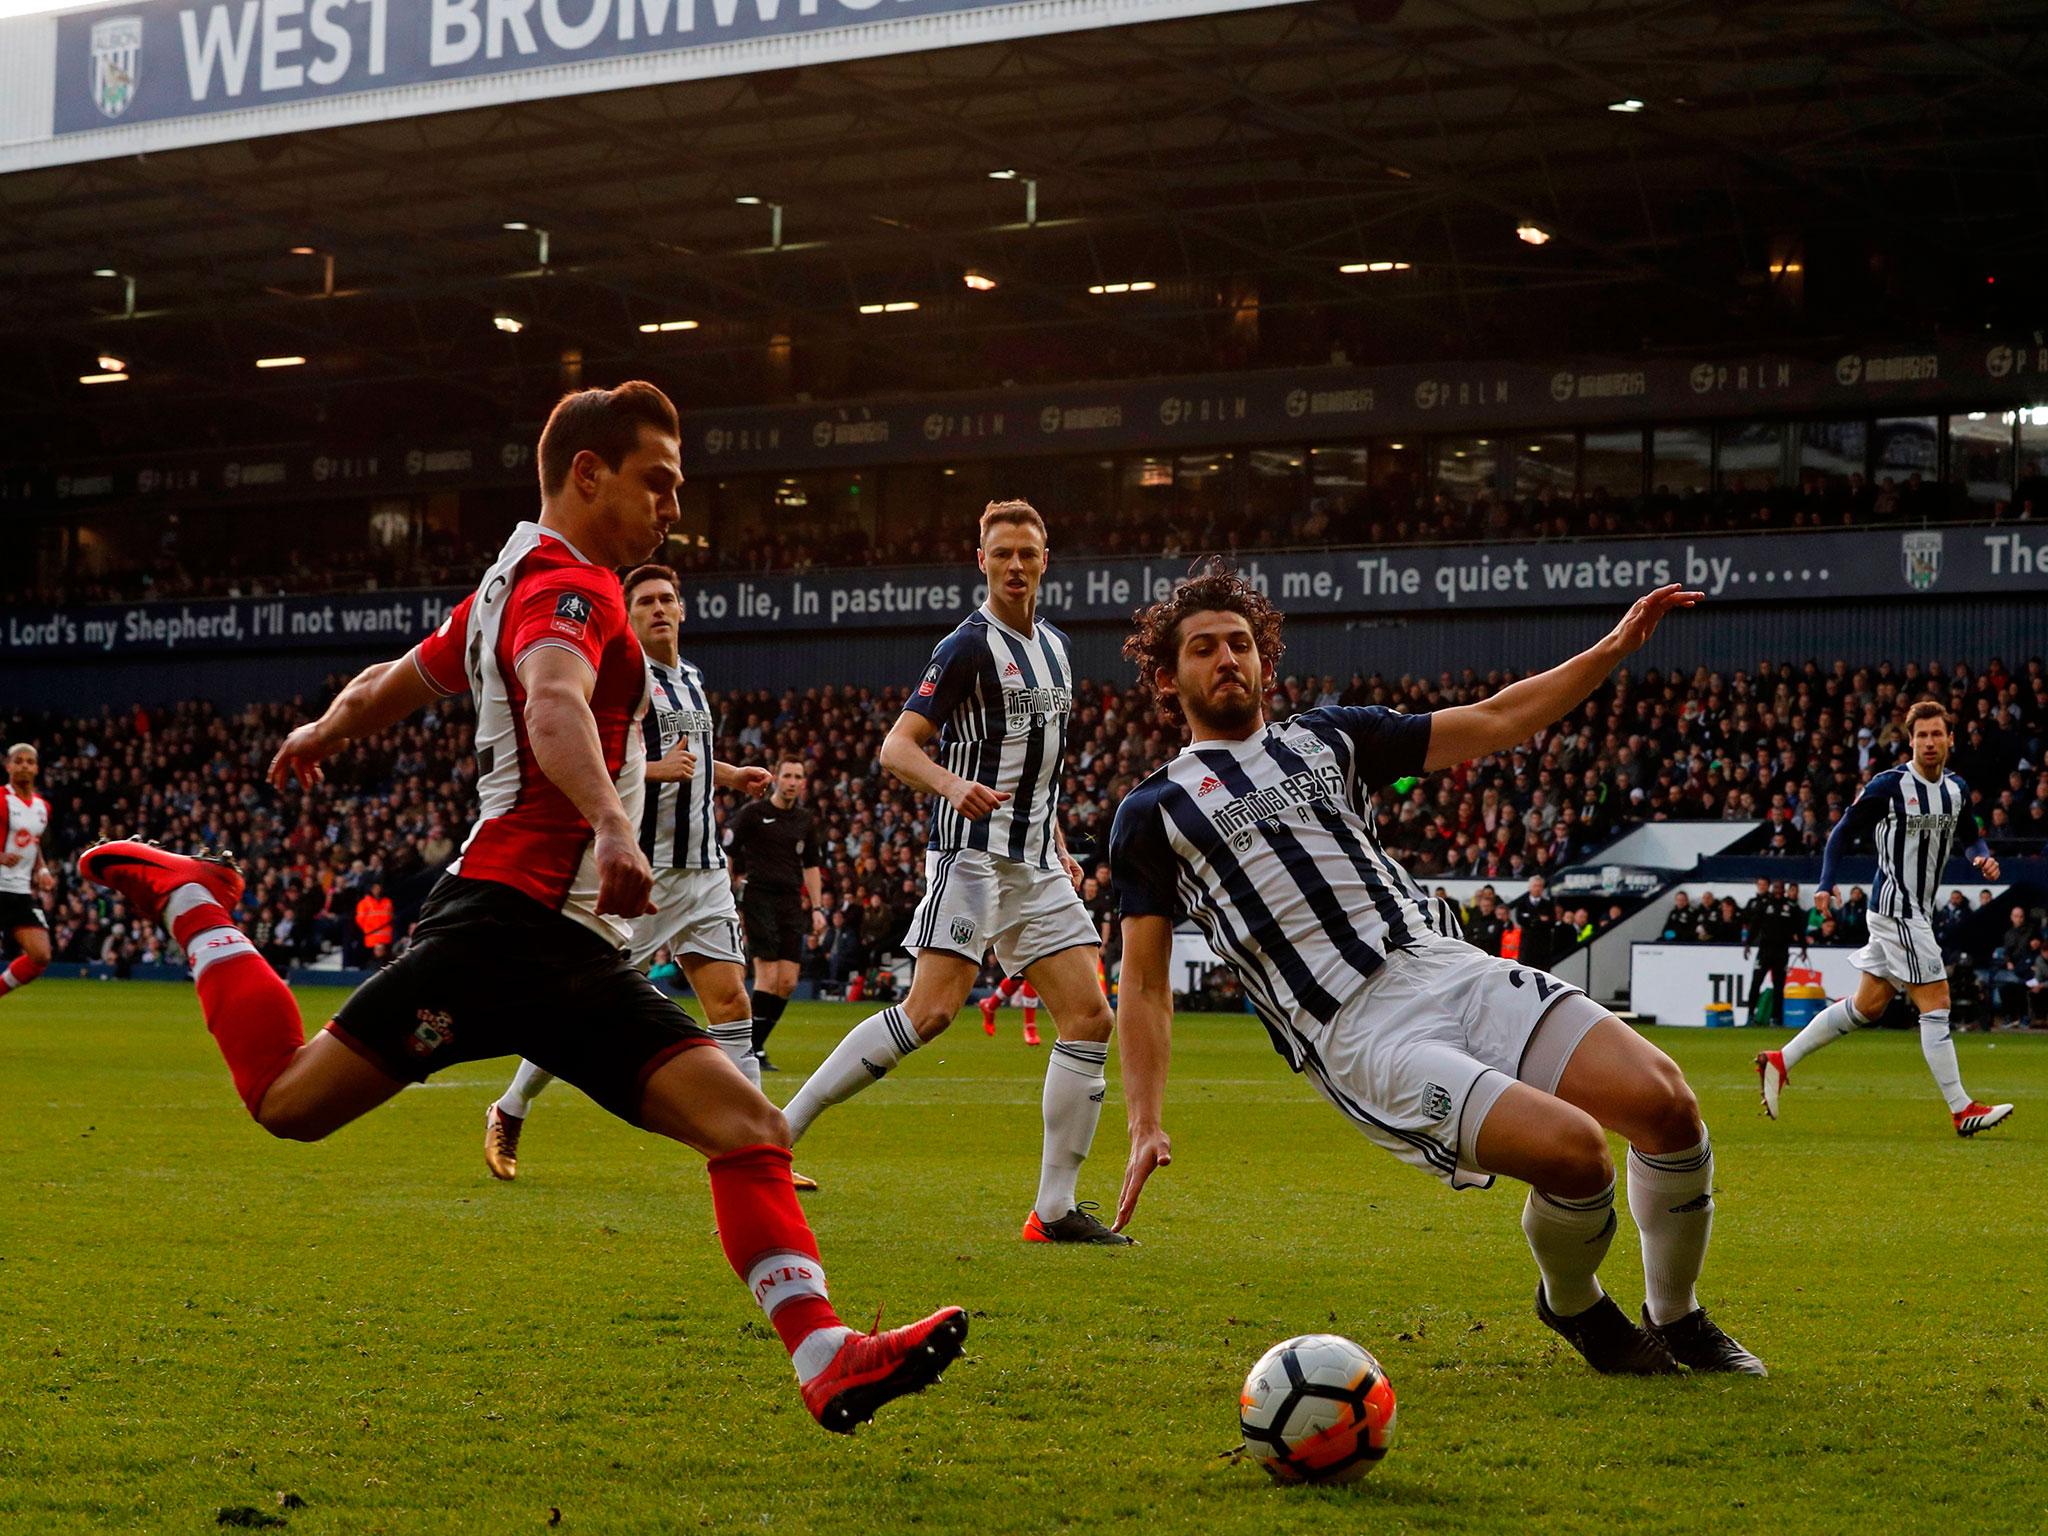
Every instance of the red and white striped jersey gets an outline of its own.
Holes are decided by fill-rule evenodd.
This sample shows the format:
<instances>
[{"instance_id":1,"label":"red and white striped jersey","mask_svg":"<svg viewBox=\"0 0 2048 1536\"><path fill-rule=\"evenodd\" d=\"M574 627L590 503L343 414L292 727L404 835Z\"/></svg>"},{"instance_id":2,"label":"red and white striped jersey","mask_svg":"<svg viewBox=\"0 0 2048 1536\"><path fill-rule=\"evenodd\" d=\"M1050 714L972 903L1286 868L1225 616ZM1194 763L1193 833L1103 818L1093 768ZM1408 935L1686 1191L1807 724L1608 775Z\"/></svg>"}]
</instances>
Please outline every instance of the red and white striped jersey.
<instances>
[{"instance_id":1,"label":"red and white striped jersey","mask_svg":"<svg viewBox=\"0 0 2048 1536\"><path fill-rule=\"evenodd\" d=\"M591 827L572 803L541 771L524 732L525 691L516 670L523 659L540 648L556 646L582 658L597 676L591 702L607 766L629 819L639 824L644 791L645 753L639 724L648 703L647 671L641 647L629 626L619 583L612 571L591 563L557 534L523 521L477 588L410 656L423 678L441 694L472 693L476 704L479 818L449 873L509 885L622 946L631 941L631 921L595 912L599 884Z\"/></svg>"},{"instance_id":2,"label":"red and white striped jersey","mask_svg":"<svg viewBox=\"0 0 2048 1536\"><path fill-rule=\"evenodd\" d=\"M32 877L38 860L38 847L50 821L50 806L40 795L32 791L25 800L10 784L0 790L6 798L6 827L5 852L18 856L12 865L0 865L0 894L26 894L32 891Z\"/></svg>"}]
</instances>

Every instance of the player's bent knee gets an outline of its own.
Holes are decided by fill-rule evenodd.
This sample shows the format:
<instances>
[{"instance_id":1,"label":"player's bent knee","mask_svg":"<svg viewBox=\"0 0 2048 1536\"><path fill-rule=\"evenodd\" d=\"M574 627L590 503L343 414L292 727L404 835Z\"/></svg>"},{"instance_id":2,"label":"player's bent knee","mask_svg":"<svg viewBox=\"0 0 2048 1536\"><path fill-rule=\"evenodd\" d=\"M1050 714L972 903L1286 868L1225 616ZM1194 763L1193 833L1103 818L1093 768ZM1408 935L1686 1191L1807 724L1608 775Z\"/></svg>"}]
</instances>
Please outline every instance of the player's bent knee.
<instances>
[{"instance_id":1,"label":"player's bent knee","mask_svg":"<svg viewBox=\"0 0 2048 1536\"><path fill-rule=\"evenodd\" d=\"M1588 1116L1580 1116L1554 1143L1531 1182L1544 1191L1564 1198L1585 1199L1598 1194L1615 1182L1615 1169L1603 1129Z\"/></svg>"},{"instance_id":2,"label":"player's bent knee","mask_svg":"<svg viewBox=\"0 0 2048 1536\"><path fill-rule=\"evenodd\" d=\"M1641 1115L1643 1130L1657 1144L1644 1150L1674 1151L1697 1144L1703 1131L1697 1098L1677 1066L1667 1059L1647 1088Z\"/></svg>"},{"instance_id":3,"label":"player's bent knee","mask_svg":"<svg viewBox=\"0 0 2048 1536\"><path fill-rule=\"evenodd\" d=\"M1114 1016L1104 1001L1101 1006L1072 1021L1062 1018L1056 1018L1059 1039L1103 1044L1110 1040L1114 1030Z\"/></svg>"},{"instance_id":4,"label":"player's bent knee","mask_svg":"<svg viewBox=\"0 0 2048 1536\"><path fill-rule=\"evenodd\" d=\"M273 1107L267 1095L265 1101L259 1104L254 1113L257 1123L276 1138L306 1143L322 1140L334 1128L328 1116L320 1112L317 1107L308 1108L287 1103Z\"/></svg>"}]
</instances>

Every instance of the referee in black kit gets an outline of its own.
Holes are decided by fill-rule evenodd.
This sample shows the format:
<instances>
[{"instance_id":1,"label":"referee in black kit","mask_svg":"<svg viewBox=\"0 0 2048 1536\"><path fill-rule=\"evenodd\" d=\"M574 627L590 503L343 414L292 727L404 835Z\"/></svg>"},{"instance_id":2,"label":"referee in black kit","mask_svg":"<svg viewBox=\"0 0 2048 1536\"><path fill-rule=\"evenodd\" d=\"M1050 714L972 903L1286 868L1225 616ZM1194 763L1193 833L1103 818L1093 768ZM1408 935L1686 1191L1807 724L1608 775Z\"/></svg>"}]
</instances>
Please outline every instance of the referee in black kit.
<instances>
[{"instance_id":1,"label":"referee in black kit","mask_svg":"<svg viewBox=\"0 0 2048 1536\"><path fill-rule=\"evenodd\" d=\"M787 756L777 764L773 789L767 799L748 801L731 821L728 852L735 879L743 881L740 909L754 971L751 997L753 1050L764 1072L778 1070L765 1054L765 1043L779 1020L796 985L808 908L821 904L821 878L811 812L800 804L808 778L804 762Z\"/></svg>"}]
</instances>

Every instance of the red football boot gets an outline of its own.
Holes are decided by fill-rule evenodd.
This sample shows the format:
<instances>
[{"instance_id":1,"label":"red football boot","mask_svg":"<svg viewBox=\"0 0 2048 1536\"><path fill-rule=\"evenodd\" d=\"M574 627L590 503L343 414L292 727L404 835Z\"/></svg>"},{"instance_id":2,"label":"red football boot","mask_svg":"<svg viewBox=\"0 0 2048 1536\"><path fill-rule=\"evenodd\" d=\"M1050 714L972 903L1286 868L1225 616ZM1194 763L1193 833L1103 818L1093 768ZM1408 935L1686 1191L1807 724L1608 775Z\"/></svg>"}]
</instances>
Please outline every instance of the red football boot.
<instances>
[{"instance_id":1,"label":"red football boot","mask_svg":"<svg viewBox=\"0 0 2048 1536\"><path fill-rule=\"evenodd\" d=\"M1023 1025L1023 1043L1028 1047L1036 1047L1042 1045L1042 1039L1034 1021Z\"/></svg>"},{"instance_id":2,"label":"red football boot","mask_svg":"<svg viewBox=\"0 0 2048 1536\"><path fill-rule=\"evenodd\" d=\"M959 1307L947 1307L910 1326L849 1337L822 1372L801 1388L807 1406L821 1426L836 1433L851 1434L859 1423L870 1421L877 1409L899 1396L918 1392L938 1380L948 1365L961 1353L968 1330L968 1315Z\"/></svg>"},{"instance_id":3,"label":"red football boot","mask_svg":"<svg viewBox=\"0 0 2048 1536\"><path fill-rule=\"evenodd\" d=\"M244 881L228 852L208 849L195 856L176 853L142 840L121 840L96 844L77 858L79 874L122 895L137 918L154 923L160 922L164 905L175 890L188 883L200 884L230 916L244 891Z\"/></svg>"},{"instance_id":4,"label":"red football boot","mask_svg":"<svg viewBox=\"0 0 2048 1536\"><path fill-rule=\"evenodd\" d=\"M1958 1136L1967 1138L1998 1125L2011 1116L2015 1107L2011 1104L1988 1105L1973 1100L1965 1109L1952 1113L1952 1120Z\"/></svg>"},{"instance_id":5,"label":"red football boot","mask_svg":"<svg viewBox=\"0 0 2048 1536\"><path fill-rule=\"evenodd\" d=\"M997 1032L996 1016L998 1005L996 994L992 993L978 1004L983 1019L985 1035L993 1038Z\"/></svg>"}]
</instances>

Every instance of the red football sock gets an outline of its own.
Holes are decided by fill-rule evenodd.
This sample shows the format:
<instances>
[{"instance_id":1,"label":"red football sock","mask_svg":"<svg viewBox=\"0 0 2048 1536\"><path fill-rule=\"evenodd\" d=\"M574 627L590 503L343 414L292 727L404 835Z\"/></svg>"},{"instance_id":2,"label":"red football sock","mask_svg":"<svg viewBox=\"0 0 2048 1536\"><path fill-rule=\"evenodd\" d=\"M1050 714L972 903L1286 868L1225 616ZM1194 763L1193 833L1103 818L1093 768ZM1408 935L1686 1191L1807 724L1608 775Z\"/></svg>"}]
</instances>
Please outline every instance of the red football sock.
<instances>
[{"instance_id":1,"label":"red football sock","mask_svg":"<svg viewBox=\"0 0 2048 1536\"><path fill-rule=\"evenodd\" d=\"M206 1023L229 1067L237 1091L252 1117L256 1114L266 1093L304 1044L303 1023L293 995L247 937L226 923L224 911L216 906L195 908L174 921L174 934L191 958L195 982ZM204 913L215 914L212 923L198 921Z\"/></svg>"},{"instance_id":2,"label":"red football sock","mask_svg":"<svg viewBox=\"0 0 2048 1536\"><path fill-rule=\"evenodd\" d=\"M759 1143L710 1158L707 1164L719 1237L730 1265L749 1287L791 1354L816 1329L839 1326L840 1320L827 1299L825 1276L816 1244L790 1179L791 1155L787 1148Z\"/></svg>"},{"instance_id":3,"label":"red football sock","mask_svg":"<svg viewBox=\"0 0 2048 1536\"><path fill-rule=\"evenodd\" d=\"M0 996L26 985L41 975L46 968L44 963L36 961L25 953L15 958L0 975Z\"/></svg>"}]
</instances>

